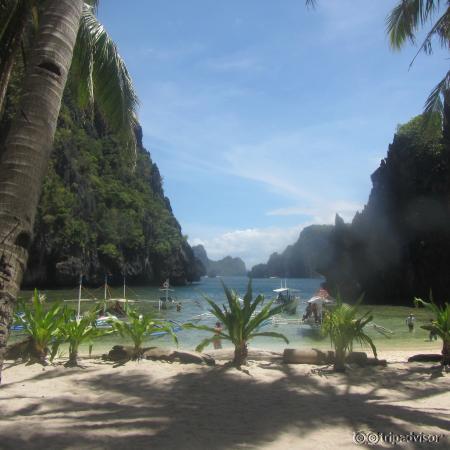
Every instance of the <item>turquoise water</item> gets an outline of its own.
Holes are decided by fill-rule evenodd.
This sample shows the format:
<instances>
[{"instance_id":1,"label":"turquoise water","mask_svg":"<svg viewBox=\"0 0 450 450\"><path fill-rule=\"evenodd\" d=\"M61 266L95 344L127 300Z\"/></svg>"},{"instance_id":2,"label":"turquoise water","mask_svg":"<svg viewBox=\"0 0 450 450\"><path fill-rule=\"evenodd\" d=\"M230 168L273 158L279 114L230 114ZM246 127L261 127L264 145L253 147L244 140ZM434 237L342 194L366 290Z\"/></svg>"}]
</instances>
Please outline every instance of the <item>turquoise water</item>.
<instances>
[{"instance_id":1,"label":"turquoise water","mask_svg":"<svg viewBox=\"0 0 450 450\"><path fill-rule=\"evenodd\" d=\"M371 309L377 324L395 332L389 340L369 328L368 332L380 348L393 348L436 347L436 343L427 342L428 333L420 329L420 325L429 322L430 316L422 309L393 306L362 306L362 312ZM173 295L182 302L182 309L179 313L174 309L158 312L153 304L145 303L145 300L157 300L160 295L158 288L150 287L135 287L127 289L127 299L142 300L135 306L142 311L152 310L163 317L180 322L190 322L195 316L208 312L208 306L204 298L204 294L220 303L225 303L225 299L220 278L203 278L200 282L187 286L175 288ZM276 331L284 334L290 341L289 347L308 347L329 348L329 341L321 337L320 332L313 330L308 326L288 325L267 325L262 331ZM305 308L305 303L320 286L322 279L287 279L288 287L298 290L302 301L297 311L301 316ZM196 330L182 330L178 335L180 349L193 349L208 333ZM267 300L273 298L273 289L280 288L280 279L254 279L253 284L254 296L262 293ZM44 291L49 302L67 299L76 299L78 295L78 288L71 290L50 290ZM248 281L247 277L222 277L225 284L242 295L245 293ZM103 337L94 347L94 353L100 353L119 343L126 343L117 335ZM284 341L266 338L256 338L251 345L259 348L281 349L286 347ZM411 310L417 317L414 333L409 333L405 323L405 318ZM87 298L93 296L100 299L104 297L103 288L95 290L84 290L82 297ZM148 342L160 346L173 346L173 342L167 337L161 337ZM122 288L111 288L110 297L123 297ZM213 326L215 322L214 318L207 318L197 323ZM20 296L25 299L31 297L32 291L23 291ZM84 302L81 309L88 309L90 305ZM14 333L13 339L18 338L18 334ZM76 309L76 301L72 306ZM285 316L291 318L295 316Z\"/></svg>"}]
</instances>

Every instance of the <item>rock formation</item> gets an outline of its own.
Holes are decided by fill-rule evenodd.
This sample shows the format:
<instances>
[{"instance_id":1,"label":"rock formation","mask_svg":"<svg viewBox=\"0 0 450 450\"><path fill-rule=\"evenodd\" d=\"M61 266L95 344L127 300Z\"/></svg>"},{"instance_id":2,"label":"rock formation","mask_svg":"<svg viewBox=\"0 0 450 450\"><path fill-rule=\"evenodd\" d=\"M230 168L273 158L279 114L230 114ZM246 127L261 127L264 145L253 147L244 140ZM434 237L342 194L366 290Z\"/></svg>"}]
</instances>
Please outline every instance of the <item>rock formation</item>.
<instances>
[{"instance_id":1,"label":"rock formation","mask_svg":"<svg viewBox=\"0 0 450 450\"><path fill-rule=\"evenodd\" d=\"M216 276L243 276L248 275L244 261L240 258L235 258L227 256L217 261L210 260L207 255L206 251L202 245L192 246L195 257L201 262L205 268L207 275L211 277Z\"/></svg>"},{"instance_id":2,"label":"rock formation","mask_svg":"<svg viewBox=\"0 0 450 450\"><path fill-rule=\"evenodd\" d=\"M335 227L331 235L332 258L322 272L326 277L326 285L335 295L338 291L346 299L353 300L364 293L366 303L412 304L415 295L428 300L430 291L438 302L450 299L450 204L449 200L450 186L450 168L448 151L443 143L440 123L433 123L424 129L424 119L419 116L399 128L389 149L387 156L372 175L373 186L367 205L362 212L357 214L351 224L346 224L337 215Z\"/></svg>"},{"instance_id":3,"label":"rock formation","mask_svg":"<svg viewBox=\"0 0 450 450\"><path fill-rule=\"evenodd\" d=\"M169 199L164 194L160 173L149 153L142 145L142 129L136 129L137 147L137 157L135 167L131 157L124 150L116 137L107 131L100 118L96 117L94 123L75 107L67 93L61 112L55 139L54 150L47 177L44 183L34 231L34 240L30 253L28 268L24 278L24 287L51 287L74 286L82 273L87 284L97 285L103 282L105 274L109 274L110 283L121 283L123 273L130 284L158 284L169 277L172 284L184 284L198 279L204 271L202 264L195 257L172 211Z\"/></svg>"},{"instance_id":4,"label":"rock formation","mask_svg":"<svg viewBox=\"0 0 450 450\"><path fill-rule=\"evenodd\" d=\"M253 267L249 273L252 278L266 278L272 276L290 278L309 278L320 277L319 272L322 267L329 267L330 249L329 236L333 226L323 225L313 225L304 228L301 233L296 243L287 247L281 254L276 253L272 254L266 264L259 264Z\"/></svg>"}]
</instances>

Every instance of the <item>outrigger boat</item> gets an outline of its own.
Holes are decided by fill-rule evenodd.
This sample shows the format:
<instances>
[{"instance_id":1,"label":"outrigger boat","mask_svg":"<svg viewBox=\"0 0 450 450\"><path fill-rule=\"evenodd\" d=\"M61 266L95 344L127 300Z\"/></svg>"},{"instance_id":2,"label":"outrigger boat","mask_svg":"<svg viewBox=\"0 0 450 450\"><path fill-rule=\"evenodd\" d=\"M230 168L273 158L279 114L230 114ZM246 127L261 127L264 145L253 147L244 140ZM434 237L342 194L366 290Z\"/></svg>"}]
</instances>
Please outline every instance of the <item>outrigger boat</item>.
<instances>
[{"instance_id":1,"label":"outrigger boat","mask_svg":"<svg viewBox=\"0 0 450 450\"><path fill-rule=\"evenodd\" d=\"M283 285L283 281L281 281L281 287L272 291L277 295L275 303L283 305L283 311L288 314L293 315L296 313L297 307L300 301L300 296L297 294L298 290L292 289L287 287L287 283L285 279L284 286Z\"/></svg>"},{"instance_id":2,"label":"outrigger boat","mask_svg":"<svg viewBox=\"0 0 450 450\"><path fill-rule=\"evenodd\" d=\"M324 311L325 313L326 308L335 305L336 301L332 298L326 290L321 287L307 302L305 313L303 314L302 323L310 325L314 327L318 326L320 327L323 321Z\"/></svg>"}]
</instances>

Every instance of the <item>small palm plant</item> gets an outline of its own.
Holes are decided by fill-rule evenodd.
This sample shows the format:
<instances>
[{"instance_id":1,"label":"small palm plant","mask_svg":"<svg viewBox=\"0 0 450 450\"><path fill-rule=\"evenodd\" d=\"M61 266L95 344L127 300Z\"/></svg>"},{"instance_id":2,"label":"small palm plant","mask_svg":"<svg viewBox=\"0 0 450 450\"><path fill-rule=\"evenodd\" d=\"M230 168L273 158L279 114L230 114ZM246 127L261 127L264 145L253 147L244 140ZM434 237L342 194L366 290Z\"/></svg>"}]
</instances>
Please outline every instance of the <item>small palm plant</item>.
<instances>
[{"instance_id":1,"label":"small palm plant","mask_svg":"<svg viewBox=\"0 0 450 450\"><path fill-rule=\"evenodd\" d=\"M31 304L23 302L20 308L23 311L20 313L16 313L16 324L23 326L24 332L29 336L30 342L30 357L43 365L47 365L47 357L50 345L57 339L58 332L63 316L63 308L60 303L52 305L50 308L46 309L44 305L45 297L40 295L35 289Z\"/></svg>"},{"instance_id":2,"label":"small palm plant","mask_svg":"<svg viewBox=\"0 0 450 450\"><path fill-rule=\"evenodd\" d=\"M127 321L122 321L118 319L111 317L108 321L111 325L114 331L118 333L123 337L128 337L133 341L134 347L132 359L141 359L143 352L143 344L146 338L151 337L152 333L156 333L165 332L170 335L176 344L178 345L178 339L173 329L173 325L169 322L164 320L155 318L152 314L147 313L143 314L130 307L126 307Z\"/></svg>"},{"instance_id":3,"label":"small palm plant","mask_svg":"<svg viewBox=\"0 0 450 450\"><path fill-rule=\"evenodd\" d=\"M345 360L348 353L352 351L353 345L355 341L361 344L368 344L371 348L375 357L377 357L377 353L376 348L371 338L364 332L364 327L372 321L373 317L369 311L357 319L358 309L362 298L353 306L343 303L341 298L338 297L336 306L333 309L326 312L323 320L322 331L324 335L330 337L331 343L335 350L335 355L334 370L340 372L345 372Z\"/></svg>"},{"instance_id":4,"label":"small palm plant","mask_svg":"<svg viewBox=\"0 0 450 450\"><path fill-rule=\"evenodd\" d=\"M93 339L104 335L112 331L101 329L96 327L96 318L99 311L97 307L90 311L85 315L81 317L76 317L76 311L67 308L64 313L63 319L60 324L56 337L55 343L52 348L52 355L55 355L58 348L61 343L66 342L69 344L69 359L65 366L71 367L78 366L78 354L79 346L84 342L88 342L90 350L91 351L93 343Z\"/></svg>"},{"instance_id":5,"label":"small palm plant","mask_svg":"<svg viewBox=\"0 0 450 450\"><path fill-rule=\"evenodd\" d=\"M255 309L264 302L264 296L258 295L253 301L252 296L252 283L250 279L248 285L247 291L242 302L236 292L227 288L223 282L222 283L228 303L228 308L224 304L221 309L212 299L205 297L205 299L211 307L210 311L224 326L227 331L222 331L206 326L198 326L190 324L185 325L186 328L192 328L213 332L213 336L205 339L197 346L196 350L201 352L204 348L215 341L215 339L220 338L231 341L235 347L233 363L238 368L247 363L248 349L248 342L255 337L262 336L277 338L282 339L287 343L289 343L288 339L282 334L274 332L258 332L259 328L271 317L282 312L283 304L272 308L273 301L268 302L258 313Z\"/></svg>"},{"instance_id":6,"label":"small palm plant","mask_svg":"<svg viewBox=\"0 0 450 450\"><path fill-rule=\"evenodd\" d=\"M442 359L441 363L444 367L448 367L450 364L450 303L447 302L441 306L436 305L433 301L427 302L419 298L415 298L415 304L424 306L434 314L434 318L431 324L421 326L421 328L434 333L441 338L443 342L442 353Z\"/></svg>"}]
</instances>

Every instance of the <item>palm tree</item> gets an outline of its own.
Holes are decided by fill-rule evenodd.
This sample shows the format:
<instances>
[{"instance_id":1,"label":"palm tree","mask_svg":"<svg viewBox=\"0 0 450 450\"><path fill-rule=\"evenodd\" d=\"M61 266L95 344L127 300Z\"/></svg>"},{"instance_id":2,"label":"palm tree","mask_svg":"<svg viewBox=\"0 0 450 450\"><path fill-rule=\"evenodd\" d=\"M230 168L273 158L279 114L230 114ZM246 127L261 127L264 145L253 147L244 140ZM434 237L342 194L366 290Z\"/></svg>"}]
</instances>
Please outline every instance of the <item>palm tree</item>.
<instances>
[{"instance_id":1,"label":"palm tree","mask_svg":"<svg viewBox=\"0 0 450 450\"><path fill-rule=\"evenodd\" d=\"M80 108L92 108L94 101L98 111L104 116L108 125L122 141L127 150L135 150L135 114L137 99L128 71L118 52L115 44L95 16L95 10L98 0L84 0L83 8L68 80L69 87L74 93ZM1 112L10 76L15 63L19 58L18 49L30 46L23 43L29 41L36 32L37 24L43 8L44 0L6 0L0 19L0 110ZM26 63L25 51L21 51L22 60Z\"/></svg>"},{"instance_id":2,"label":"palm tree","mask_svg":"<svg viewBox=\"0 0 450 450\"><path fill-rule=\"evenodd\" d=\"M355 341L361 344L368 344L371 348L375 357L377 357L377 353L376 348L371 338L364 332L364 327L374 319L370 312L366 312L363 316L357 318L358 310L361 298L356 304L352 306L342 302L342 299L338 297L336 306L331 310L326 312L323 322L322 329L323 334L330 337L331 344L335 350L335 355L334 370L340 372L345 372L345 360L348 353L352 351L353 345Z\"/></svg>"},{"instance_id":3,"label":"palm tree","mask_svg":"<svg viewBox=\"0 0 450 450\"><path fill-rule=\"evenodd\" d=\"M277 338L282 339L287 343L289 343L288 339L282 334L273 332L258 332L259 328L273 315L281 313L283 307L282 305L272 308L273 301L268 302L258 313L255 309L264 302L264 296L258 295L253 301L252 296L252 282L250 278L248 285L247 291L242 302L236 292L227 288L223 282L222 283L228 303L228 308L224 304L222 309L211 299L205 296L205 299L211 307L210 312L226 327L226 332L221 331L207 326L198 326L190 324L185 324L184 327L212 332L213 336L205 339L197 346L196 350L200 352L207 346L219 338L231 341L235 347L233 363L238 368L247 363L248 349L248 342L255 337L262 336Z\"/></svg>"},{"instance_id":4,"label":"palm tree","mask_svg":"<svg viewBox=\"0 0 450 450\"><path fill-rule=\"evenodd\" d=\"M447 49L450 47L450 1L436 0L401 0L393 9L387 18L387 30L389 37L391 47L396 50L401 49L408 41L415 45L417 32L429 23L431 27L419 47L416 56L421 52L431 54L433 50L433 40L436 39L442 48ZM432 91L426 101L425 108L425 113L439 112L443 118L444 124L444 133L450 133L450 97L449 93L450 83L450 71L448 71L444 77L436 86ZM415 57L411 63L412 65L415 59ZM445 140L450 143L450 139ZM445 137L450 138L450 135Z\"/></svg>"},{"instance_id":5,"label":"palm tree","mask_svg":"<svg viewBox=\"0 0 450 450\"><path fill-rule=\"evenodd\" d=\"M60 345L64 342L69 343L69 359L65 366L69 367L78 366L78 354L79 346L84 342L88 341L91 352L93 339L100 337L111 332L110 330L101 329L96 326L96 319L100 309L96 307L82 317L78 317L75 310L67 309L64 311L63 318L60 322L51 355L55 355Z\"/></svg>"},{"instance_id":6,"label":"palm tree","mask_svg":"<svg viewBox=\"0 0 450 450\"><path fill-rule=\"evenodd\" d=\"M441 306L436 305L433 301L427 302L419 298L415 298L416 305L421 305L425 307L433 313L434 319L430 325L423 325L422 328L428 331L432 331L443 340L442 354L442 365L446 367L450 366L450 304L448 302Z\"/></svg>"},{"instance_id":7,"label":"palm tree","mask_svg":"<svg viewBox=\"0 0 450 450\"><path fill-rule=\"evenodd\" d=\"M87 83L92 94L97 86L106 97L98 104L103 113L111 112L118 123L132 125L134 121L134 110L136 106L136 98L133 90L128 89L129 78L127 73L111 77L112 81L119 82L115 88L112 82L102 86L100 80L109 77L116 68L126 69L111 41L101 26L96 26L92 19L84 22L80 32L80 20L86 12L86 6L83 0L47 0L40 16L34 45L27 60L27 69L23 84L22 96L17 113L12 122L0 159L0 384L2 365L14 307L28 258L28 248L31 242L34 221L42 184L50 156L62 98L72 60L89 61L88 69L80 69L79 75L92 74L92 82ZM88 41L91 51L91 58L87 57L89 51L81 49L74 54L75 43L88 35L88 30L92 31ZM114 102L110 96L119 87L122 101ZM94 66L94 56L100 60L100 64ZM96 76L93 71L94 67L98 69Z\"/></svg>"},{"instance_id":8,"label":"palm tree","mask_svg":"<svg viewBox=\"0 0 450 450\"><path fill-rule=\"evenodd\" d=\"M178 344L178 339L173 329L173 325L169 322L161 319L158 319L149 313L143 314L134 309L126 307L127 321L122 321L118 319L112 318L108 320L114 331L119 333L123 337L127 337L131 339L134 345L132 359L141 359L143 352L143 344L146 338L151 338L153 333L157 333L164 332L170 335L176 344Z\"/></svg>"},{"instance_id":9,"label":"palm tree","mask_svg":"<svg viewBox=\"0 0 450 450\"><path fill-rule=\"evenodd\" d=\"M16 324L23 326L23 332L29 337L29 346L30 358L44 365L47 364L47 357L51 343L56 339L58 334L60 325L63 319L63 309L61 304L54 304L49 308L45 308L44 303L44 297L40 295L36 289L31 304L25 303L22 304L21 313L16 315Z\"/></svg>"}]
</instances>

